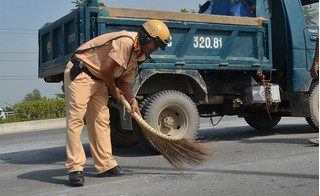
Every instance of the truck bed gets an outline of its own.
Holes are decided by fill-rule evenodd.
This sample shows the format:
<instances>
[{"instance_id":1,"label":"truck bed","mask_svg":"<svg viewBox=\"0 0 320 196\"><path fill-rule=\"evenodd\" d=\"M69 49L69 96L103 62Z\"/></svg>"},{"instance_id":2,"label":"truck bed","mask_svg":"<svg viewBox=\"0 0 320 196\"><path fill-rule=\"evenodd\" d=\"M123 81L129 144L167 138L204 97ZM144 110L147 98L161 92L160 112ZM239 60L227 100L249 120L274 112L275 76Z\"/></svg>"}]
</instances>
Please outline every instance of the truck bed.
<instances>
[{"instance_id":1,"label":"truck bed","mask_svg":"<svg viewBox=\"0 0 320 196\"><path fill-rule=\"evenodd\" d=\"M264 19L260 17L255 18L251 17L238 17L232 16L212 15L192 13L175 12L169 11L145 10L147 9L129 9L125 8L105 7L100 7L101 11L106 11L107 17L112 18L130 18L151 19L155 19L169 21L192 22L208 23L217 24L241 25L248 26L262 26L262 22Z\"/></svg>"},{"instance_id":2,"label":"truck bed","mask_svg":"<svg viewBox=\"0 0 320 196\"><path fill-rule=\"evenodd\" d=\"M63 80L63 72L70 57L78 46L87 41L101 34L124 30L131 31L137 31L140 26L147 20L152 19L159 19L164 21L169 28L171 33L171 40L166 50L153 53L152 57L157 63L144 62L142 69L155 68L178 69L215 70L248 70L259 71L272 69L271 59L270 21L262 18L238 17L230 16L208 15L189 13L134 9L103 7L80 7L71 13L52 23L46 25L39 30L39 69L38 76L45 79L46 82L59 82Z\"/></svg>"}]
</instances>

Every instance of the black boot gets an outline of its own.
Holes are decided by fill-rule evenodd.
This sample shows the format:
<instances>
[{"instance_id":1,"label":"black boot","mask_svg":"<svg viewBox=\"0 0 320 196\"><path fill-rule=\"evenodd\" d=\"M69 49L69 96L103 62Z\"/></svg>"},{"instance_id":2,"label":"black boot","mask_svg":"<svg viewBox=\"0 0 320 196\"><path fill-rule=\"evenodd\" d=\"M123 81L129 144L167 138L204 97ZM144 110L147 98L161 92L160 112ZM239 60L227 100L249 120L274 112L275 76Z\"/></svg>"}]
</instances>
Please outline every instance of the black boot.
<instances>
[{"instance_id":1,"label":"black boot","mask_svg":"<svg viewBox=\"0 0 320 196\"><path fill-rule=\"evenodd\" d=\"M112 177L119 176L128 175L132 175L135 173L131 170L124 170L118 166L115 167L102 173L98 174L98 177Z\"/></svg>"},{"instance_id":2,"label":"black boot","mask_svg":"<svg viewBox=\"0 0 320 196\"><path fill-rule=\"evenodd\" d=\"M67 175L69 176L69 181L72 186L83 186L84 184L84 180L85 182L84 176L82 171L74 171L76 172L71 172Z\"/></svg>"}]
</instances>

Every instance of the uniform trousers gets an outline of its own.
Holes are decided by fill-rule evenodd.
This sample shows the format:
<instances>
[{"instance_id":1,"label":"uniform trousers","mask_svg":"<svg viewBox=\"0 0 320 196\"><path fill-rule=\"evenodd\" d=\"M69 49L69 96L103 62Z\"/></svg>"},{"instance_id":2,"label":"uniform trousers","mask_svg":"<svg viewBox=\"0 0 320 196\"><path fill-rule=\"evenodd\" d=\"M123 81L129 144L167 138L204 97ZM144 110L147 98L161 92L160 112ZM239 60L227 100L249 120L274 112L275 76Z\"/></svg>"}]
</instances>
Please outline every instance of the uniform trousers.
<instances>
[{"instance_id":1,"label":"uniform trousers","mask_svg":"<svg viewBox=\"0 0 320 196\"><path fill-rule=\"evenodd\" d=\"M112 155L112 151L110 135L110 117L109 110L107 106L109 97L107 88L102 80L94 80L84 72L80 73L72 82L70 78L70 69L72 68L73 64L69 62L64 74L64 82L66 98L67 127L66 138L66 149L67 157L66 166L68 173L76 171L83 171L86 160L86 156L81 140L81 135L84 125L84 115L86 120L90 149L94 164L97 170L97 174L102 173L118 165Z\"/></svg>"}]
</instances>

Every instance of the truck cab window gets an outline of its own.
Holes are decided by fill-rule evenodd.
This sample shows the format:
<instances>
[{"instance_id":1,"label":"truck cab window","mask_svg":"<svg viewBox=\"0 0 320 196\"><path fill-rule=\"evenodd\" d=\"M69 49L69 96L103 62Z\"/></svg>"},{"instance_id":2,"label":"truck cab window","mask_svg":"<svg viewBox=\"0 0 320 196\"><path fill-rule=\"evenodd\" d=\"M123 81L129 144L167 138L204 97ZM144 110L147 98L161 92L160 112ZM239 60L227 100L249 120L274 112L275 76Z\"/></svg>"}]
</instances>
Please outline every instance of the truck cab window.
<instances>
[{"instance_id":1,"label":"truck cab window","mask_svg":"<svg viewBox=\"0 0 320 196\"><path fill-rule=\"evenodd\" d=\"M255 17L256 10L255 1L256 0L211 0L213 1L208 1L200 7L200 9L199 13L207 14L222 15L234 16L245 17Z\"/></svg>"},{"instance_id":2,"label":"truck cab window","mask_svg":"<svg viewBox=\"0 0 320 196\"><path fill-rule=\"evenodd\" d=\"M308 27L312 27L319 26L319 3L311 3L313 4L305 5L304 4L303 9L305 16L306 23Z\"/></svg>"}]
</instances>

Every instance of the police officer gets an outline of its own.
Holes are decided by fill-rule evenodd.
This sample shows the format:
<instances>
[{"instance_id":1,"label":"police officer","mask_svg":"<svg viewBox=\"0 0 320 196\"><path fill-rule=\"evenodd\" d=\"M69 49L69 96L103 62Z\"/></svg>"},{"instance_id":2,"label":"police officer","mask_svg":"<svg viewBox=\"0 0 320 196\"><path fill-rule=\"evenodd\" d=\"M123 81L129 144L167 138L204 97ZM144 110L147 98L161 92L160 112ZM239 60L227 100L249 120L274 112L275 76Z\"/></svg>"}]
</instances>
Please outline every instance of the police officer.
<instances>
[{"instance_id":1,"label":"police officer","mask_svg":"<svg viewBox=\"0 0 320 196\"><path fill-rule=\"evenodd\" d=\"M67 155L66 166L71 185L80 186L84 185L84 178L83 171L86 160L85 153L80 138L84 124L83 120L85 115L87 126L91 154L99 177L105 177L125 175L133 175L132 171L122 169L113 157L110 138L110 134L108 102L109 92L118 102L122 93L131 105L132 111L131 113L136 112L141 116L137 102L133 94L132 89L130 84L138 73L139 65L148 58L150 54L160 47L163 51L168 43L170 36L169 30L165 24L158 20L150 20L143 24L138 33L125 31L105 34L99 36L81 45L77 50L67 65L64 75L64 82L66 97L67 120L66 149ZM114 80L115 78L119 78L119 87L117 87Z\"/></svg>"}]
</instances>

